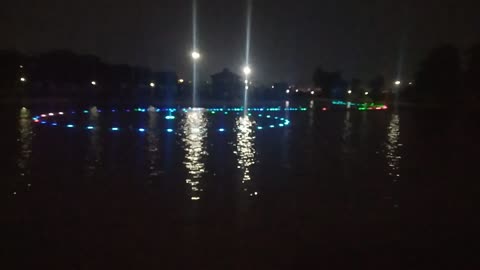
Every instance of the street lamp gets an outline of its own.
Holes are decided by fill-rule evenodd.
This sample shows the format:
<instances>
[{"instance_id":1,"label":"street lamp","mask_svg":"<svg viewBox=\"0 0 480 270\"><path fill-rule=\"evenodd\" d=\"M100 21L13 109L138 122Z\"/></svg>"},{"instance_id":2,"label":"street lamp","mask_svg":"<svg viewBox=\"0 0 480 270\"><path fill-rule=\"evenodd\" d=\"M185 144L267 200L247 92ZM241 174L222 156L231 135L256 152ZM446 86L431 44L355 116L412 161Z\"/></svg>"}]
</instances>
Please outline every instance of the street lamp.
<instances>
[{"instance_id":1,"label":"street lamp","mask_svg":"<svg viewBox=\"0 0 480 270\"><path fill-rule=\"evenodd\" d=\"M199 52L195 51L194 50L191 54L191 55L194 60L198 60L201 56Z\"/></svg>"},{"instance_id":2,"label":"street lamp","mask_svg":"<svg viewBox=\"0 0 480 270\"><path fill-rule=\"evenodd\" d=\"M243 73L247 76L251 74L252 71L250 67L249 66L245 66L243 69Z\"/></svg>"}]
</instances>

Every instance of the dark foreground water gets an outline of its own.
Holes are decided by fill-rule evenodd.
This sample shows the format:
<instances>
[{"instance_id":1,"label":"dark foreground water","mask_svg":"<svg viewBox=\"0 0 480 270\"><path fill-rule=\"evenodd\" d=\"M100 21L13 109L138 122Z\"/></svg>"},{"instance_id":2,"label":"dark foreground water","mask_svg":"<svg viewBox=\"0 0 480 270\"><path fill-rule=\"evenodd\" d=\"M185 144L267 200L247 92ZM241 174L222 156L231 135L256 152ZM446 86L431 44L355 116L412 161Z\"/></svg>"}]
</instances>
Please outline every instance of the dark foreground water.
<instances>
[{"instance_id":1,"label":"dark foreground water","mask_svg":"<svg viewBox=\"0 0 480 270\"><path fill-rule=\"evenodd\" d=\"M287 118L292 122L286 127L268 128L255 114L246 121L234 112L225 117L202 112L195 115L177 114L176 119L168 123L161 114L87 114L76 125L95 125L94 131L31 123L32 116L45 112L72 109L64 106L34 106L24 110L19 106L5 106L2 113L0 195L0 265L2 269L319 269L437 269L440 265L455 269L478 269L478 244L476 236L479 223L477 203L479 194L479 120L475 115L457 111L432 110L366 111L320 110L322 104L312 104L314 109L302 112L272 112L270 117ZM120 127L120 131L107 130L114 126ZM73 120L68 119L58 125L65 125ZM265 125L263 130L255 129L259 125Z\"/></svg>"}]
</instances>

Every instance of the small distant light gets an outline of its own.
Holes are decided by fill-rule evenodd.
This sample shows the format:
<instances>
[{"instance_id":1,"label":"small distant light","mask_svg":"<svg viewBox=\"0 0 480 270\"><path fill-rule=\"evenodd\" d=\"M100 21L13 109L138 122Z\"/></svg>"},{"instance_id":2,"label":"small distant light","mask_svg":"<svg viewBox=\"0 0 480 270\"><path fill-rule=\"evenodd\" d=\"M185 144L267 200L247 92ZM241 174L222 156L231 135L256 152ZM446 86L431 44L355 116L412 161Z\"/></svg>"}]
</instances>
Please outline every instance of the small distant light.
<instances>
[{"instance_id":1,"label":"small distant light","mask_svg":"<svg viewBox=\"0 0 480 270\"><path fill-rule=\"evenodd\" d=\"M93 130L95 128L92 126L87 126L86 128L89 130Z\"/></svg>"},{"instance_id":2,"label":"small distant light","mask_svg":"<svg viewBox=\"0 0 480 270\"><path fill-rule=\"evenodd\" d=\"M97 84L96 81L91 81L91 85L95 85L94 86Z\"/></svg>"},{"instance_id":3,"label":"small distant light","mask_svg":"<svg viewBox=\"0 0 480 270\"><path fill-rule=\"evenodd\" d=\"M112 127L111 130L114 131L119 131L119 128L117 127Z\"/></svg>"},{"instance_id":4,"label":"small distant light","mask_svg":"<svg viewBox=\"0 0 480 270\"><path fill-rule=\"evenodd\" d=\"M168 133L172 133L173 131L173 129L168 129L166 130Z\"/></svg>"},{"instance_id":5,"label":"small distant light","mask_svg":"<svg viewBox=\"0 0 480 270\"><path fill-rule=\"evenodd\" d=\"M151 82L150 85L150 87L154 88L155 87L155 83L153 82Z\"/></svg>"},{"instance_id":6,"label":"small distant light","mask_svg":"<svg viewBox=\"0 0 480 270\"><path fill-rule=\"evenodd\" d=\"M20 80L22 82L26 82L26 78L25 77L21 77Z\"/></svg>"},{"instance_id":7,"label":"small distant light","mask_svg":"<svg viewBox=\"0 0 480 270\"><path fill-rule=\"evenodd\" d=\"M181 84L184 83L184 79L179 79L178 82L179 83Z\"/></svg>"},{"instance_id":8,"label":"small distant light","mask_svg":"<svg viewBox=\"0 0 480 270\"><path fill-rule=\"evenodd\" d=\"M226 131L225 130L224 128L221 128L217 131L222 132Z\"/></svg>"},{"instance_id":9,"label":"small distant light","mask_svg":"<svg viewBox=\"0 0 480 270\"><path fill-rule=\"evenodd\" d=\"M68 124L67 127L69 128L73 128L75 126L72 124Z\"/></svg>"},{"instance_id":10,"label":"small distant light","mask_svg":"<svg viewBox=\"0 0 480 270\"><path fill-rule=\"evenodd\" d=\"M348 90L347 92L348 94L352 94L352 90Z\"/></svg>"},{"instance_id":11,"label":"small distant light","mask_svg":"<svg viewBox=\"0 0 480 270\"><path fill-rule=\"evenodd\" d=\"M316 93L313 91L310 92L312 96L313 95Z\"/></svg>"},{"instance_id":12,"label":"small distant light","mask_svg":"<svg viewBox=\"0 0 480 270\"><path fill-rule=\"evenodd\" d=\"M139 128L138 131L141 132L145 132L145 129L143 128Z\"/></svg>"}]
</instances>

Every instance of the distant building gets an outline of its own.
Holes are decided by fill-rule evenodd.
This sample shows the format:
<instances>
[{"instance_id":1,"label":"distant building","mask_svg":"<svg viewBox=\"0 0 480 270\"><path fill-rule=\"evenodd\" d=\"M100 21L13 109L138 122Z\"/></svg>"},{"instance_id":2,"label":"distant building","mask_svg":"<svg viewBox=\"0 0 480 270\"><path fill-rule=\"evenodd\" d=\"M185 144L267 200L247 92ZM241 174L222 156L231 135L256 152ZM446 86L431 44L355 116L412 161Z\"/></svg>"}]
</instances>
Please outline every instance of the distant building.
<instances>
[{"instance_id":1,"label":"distant building","mask_svg":"<svg viewBox=\"0 0 480 270\"><path fill-rule=\"evenodd\" d=\"M222 72L215 74L211 75L212 87L212 93L213 97L229 99L234 98L241 97L243 92L244 86L242 83L241 76L238 75L225 68Z\"/></svg>"}]
</instances>

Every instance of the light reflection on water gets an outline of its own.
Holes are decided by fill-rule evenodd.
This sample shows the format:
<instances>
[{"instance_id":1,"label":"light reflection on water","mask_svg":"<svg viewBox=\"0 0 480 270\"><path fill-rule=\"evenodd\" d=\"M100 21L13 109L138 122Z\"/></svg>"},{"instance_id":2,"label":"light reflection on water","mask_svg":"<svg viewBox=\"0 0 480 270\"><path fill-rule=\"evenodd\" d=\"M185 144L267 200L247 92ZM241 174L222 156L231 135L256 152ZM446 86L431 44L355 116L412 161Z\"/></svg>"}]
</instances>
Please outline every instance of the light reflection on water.
<instances>
[{"instance_id":1,"label":"light reflection on water","mask_svg":"<svg viewBox=\"0 0 480 270\"><path fill-rule=\"evenodd\" d=\"M400 143L400 116L396 113L392 115L387 131L388 131L387 136L387 140L385 144L385 155L387 162L387 171L389 176L393 179L393 183L399 182L400 178L400 162L401 158L400 147L402 146ZM398 202L394 201L394 207L399 207ZM392 197L392 199L396 199Z\"/></svg>"},{"instance_id":2,"label":"light reflection on water","mask_svg":"<svg viewBox=\"0 0 480 270\"><path fill-rule=\"evenodd\" d=\"M201 179L206 170L205 167L205 159L208 154L206 150L207 124L208 124L208 120L204 109L193 109L185 112L185 116L181 123L181 138L185 152L185 158L184 163L188 172L188 177L185 182L191 187L190 196L191 200L200 200L203 190L201 186Z\"/></svg>"},{"instance_id":3,"label":"light reflection on water","mask_svg":"<svg viewBox=\"0 0 480 270\"><path fill-rule=\"evenodd\" d=\"M158 127L159 115L154 107L150 106L148 109L148 126L146 139L147 141L147 151L148 173L149 176L158 176L161 172L158 167L160 141L158 133L159 133Z\"/></svg>"},{"instance_id":4,"label":"light reflection on water","mask_svg":"<svg viewBox=\"0 0 480 270\"><path fill-rule=\"evenodd\" d=\"M234 154L237 156L237 160L238 164L237 168L242 170L242 189L250 195L248 196L257 196L258 192L254 188L251 179L250 170L251 166L255 164L256 153L255 146L255 134L254 123L247 115L242 117L237 118L235 127L236 133L236 141Z\"/></svg>"},{"instance_id":5,"label":"light reflection on water","mask_svg":"<svg viewBox=\"0 0 480 270\"><path fill-rule=\"evenodd\" d=\"M87 176L91 176L95 174L96 171L100 165L102 161L102 157L101 156L103 151L103 147L101 141L100 133L101 129L99 118L99 113L97 107L93 106L90 110L88 121L88 125L96 128L91 130L90 130L88 134L89 138L89 143L87 152L86 165Z\"/></svg>"},{"instance_id":6,"label":"light reflection on water","mask_svg":"<svg viewBox=\"0 0 480 270\"><path fill-rule=\"evenodd\" d=\"M17 164L19 171L20 176L23 177L30 175L30 162L32 151L32 140L33 136L31 116L30 110L24 107L19 110L18 127L19 136L17 140L19 142L20 146L19 152L17 158ZM29 182L27 185L30 186Z\"/></svg>"}]
</instances>

